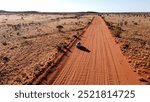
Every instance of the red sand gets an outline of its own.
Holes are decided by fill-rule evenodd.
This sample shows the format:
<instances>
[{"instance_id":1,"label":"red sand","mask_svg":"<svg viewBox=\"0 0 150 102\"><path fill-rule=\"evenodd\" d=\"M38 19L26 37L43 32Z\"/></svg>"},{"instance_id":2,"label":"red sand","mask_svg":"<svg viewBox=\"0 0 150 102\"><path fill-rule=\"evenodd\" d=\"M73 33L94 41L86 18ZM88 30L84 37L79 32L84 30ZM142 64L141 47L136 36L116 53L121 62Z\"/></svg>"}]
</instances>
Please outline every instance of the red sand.
<instances>
[{"instance_id":1,"label":"red sand","mask_svg":"<svg viewBox=\"0 0 150 102\"><path fill-rule=\"evenodd\" d=\"M122 54L119 47L115 42L115 41L110 32L103 19L99 17L95 17L95 18L92 23L81 38L81 42L82 44L86 49L83 50L88 50L91 52L81 50L74 47L68 57L65 58L63 62L59 65L59 67L53 74L49 75L47 80L47 84L64 85L100 85L119 85L119 84L123 85L128 84L128 85L135 84L139 84L138 77L132 70L124 56Z\"/></svg>"}]
</instances>

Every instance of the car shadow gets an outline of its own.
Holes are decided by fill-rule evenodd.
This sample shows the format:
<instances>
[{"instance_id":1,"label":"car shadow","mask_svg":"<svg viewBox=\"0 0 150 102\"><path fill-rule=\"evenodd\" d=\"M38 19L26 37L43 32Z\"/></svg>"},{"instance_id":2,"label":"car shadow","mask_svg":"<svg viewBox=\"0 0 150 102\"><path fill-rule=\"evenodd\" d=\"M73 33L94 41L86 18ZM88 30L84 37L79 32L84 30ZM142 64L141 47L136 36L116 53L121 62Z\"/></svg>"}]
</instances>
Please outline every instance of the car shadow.
<instances>
[{"instance_id":1,"label":"car shadow","mask_svg":"<svg viewBox=\"0 0 150 102\"><path fill-rule=\"evenodd\" d=\"M84 51L90 53L88 52L92 52L90 50L83 46L81 46L76 48L80 49L78 50Z\"/></svg>"}]
</instances>

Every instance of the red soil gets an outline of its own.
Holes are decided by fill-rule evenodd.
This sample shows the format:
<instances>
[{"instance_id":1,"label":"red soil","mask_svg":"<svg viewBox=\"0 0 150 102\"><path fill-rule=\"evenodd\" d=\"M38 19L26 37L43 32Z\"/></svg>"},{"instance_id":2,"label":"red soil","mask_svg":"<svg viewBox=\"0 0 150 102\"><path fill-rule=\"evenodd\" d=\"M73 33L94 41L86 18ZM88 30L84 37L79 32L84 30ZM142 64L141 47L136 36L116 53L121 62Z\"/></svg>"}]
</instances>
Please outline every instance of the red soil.
<instances>
[{"instance_id":1,"label":"red soil","mask_svg":"<svg viewBox=\"0 0 150 102\"><path fill-rule=\"evenodd\" d=\"M82 85L86 84L91 85L96 85L100 84L103 85L119 85L119 84L123 85L128 84L128 85L135 84L139 84L138 77L136 73L132 71L132 69L127 62L125 58L122 54L119 47L115 42L115 41L110 32L103 19L99 17L95 17L95 18L92 23L81 38L81 43L84 47L83 49L73 48L70 53L58 67L54 72L47 77L46 84L50 84L63 85L61 84L70 85L75 85L79 84ZM41 82L44 83L44 82L45 81Z\"/></svg>"}]
</instances>

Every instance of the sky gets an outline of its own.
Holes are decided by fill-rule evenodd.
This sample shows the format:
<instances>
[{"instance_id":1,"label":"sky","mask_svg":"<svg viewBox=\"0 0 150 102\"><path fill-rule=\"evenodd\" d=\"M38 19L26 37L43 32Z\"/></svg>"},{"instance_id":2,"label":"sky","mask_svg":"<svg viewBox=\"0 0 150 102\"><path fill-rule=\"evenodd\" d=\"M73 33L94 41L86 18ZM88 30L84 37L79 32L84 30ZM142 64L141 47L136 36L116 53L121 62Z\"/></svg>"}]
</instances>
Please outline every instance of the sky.
<instances>
[{"instance_id":1,"label":"sky","mask_svg":"<svg viewBox=\"0 0 150 102\"><path fill-rule=\"evenodd\" d=\"M50 12L73 12L88 11L105 12L150 12L150 0L0 0L0 10L15 11L33 11Z\"/></svg>"}]
</instances>

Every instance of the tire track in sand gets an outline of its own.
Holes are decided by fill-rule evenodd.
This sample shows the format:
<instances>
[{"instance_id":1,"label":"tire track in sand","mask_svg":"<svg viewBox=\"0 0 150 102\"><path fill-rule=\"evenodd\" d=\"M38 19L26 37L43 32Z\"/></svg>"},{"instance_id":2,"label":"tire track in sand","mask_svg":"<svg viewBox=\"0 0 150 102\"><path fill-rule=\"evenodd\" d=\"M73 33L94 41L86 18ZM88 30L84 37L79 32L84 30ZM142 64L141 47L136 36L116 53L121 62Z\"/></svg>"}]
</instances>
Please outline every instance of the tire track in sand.
<instances>
[{"instance_id":1,"label":"tire track in sand","mask_svg":"<svg viewBox=\"0 0 150 102\"><path fill-rule=\"evenodd\" d=\"M61 70L56 77L52 84L56 84L58 85L62 84L69 85L75 85L79 84L82 85L86 84L91 85L99 85L99 84L103 85L107 85L132 84L139 84L137 77L137 76L131 69L129 65L124 57L121 52L118 45L115 43L114 39L111 35L111 34L102 18L97 16L93 21L92 23L86 31L81 39L81 44L82 42L83 46L90 50L90 52L83 51L76 48L73 48L72 52L64 63L64 66L62 66ZM61 66L62 65L58 66L61 67Z\"/></svg>"}]
</instances>

